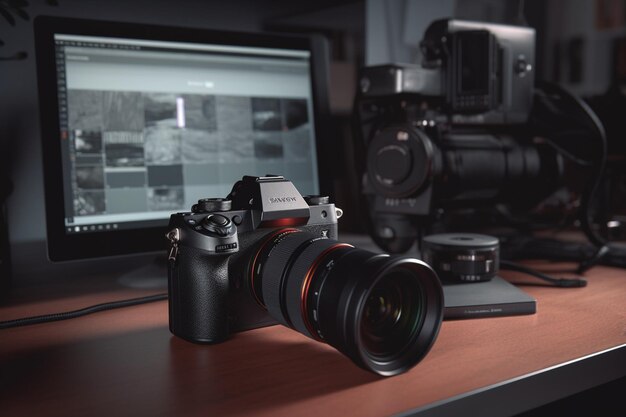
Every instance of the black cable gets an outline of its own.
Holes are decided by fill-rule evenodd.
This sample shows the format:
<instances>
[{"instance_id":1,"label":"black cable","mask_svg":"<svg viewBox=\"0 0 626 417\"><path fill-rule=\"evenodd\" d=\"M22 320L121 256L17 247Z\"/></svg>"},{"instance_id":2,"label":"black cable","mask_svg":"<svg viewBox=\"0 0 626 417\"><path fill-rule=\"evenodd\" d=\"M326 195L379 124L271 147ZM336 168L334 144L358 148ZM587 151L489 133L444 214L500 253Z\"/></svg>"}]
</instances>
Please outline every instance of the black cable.
<instances>
[{"instance_id":1,"label":"black cable","mask_svg":"<svg viewBox=\"0 0 626 417\"><path fill-rule=\"evenodd\" d=\"M600 149L600 157L593 176L593 180L584 192L581 201L581 226L583 231L591 243L600 248L606 245L607 240L600 235L592 226L593 221L591 212L594 199L602 182L607 158L607 141L606 132L602 123L593 110L589 107L587 103L571 92L555 83L543 82L538 84L545 92L549 94L555 91L560 96L568 99L581 109L594 126L598 136Z\"/></svg>"},{"instance_id":2,"label":"black cable","mask_svg":"<svg viewBox=\"0 0 626 417\"><path fill-rule=\"evenodd\" d=\"M572 98L580 105L597 129L600 140L600 158L594 181L584 194L581 202L583 207L585 207L585 212L581 220L583 230L593 244L600 248L604 247L608 241L593 229L592 224L593 221L591 211L592 205L602 181L605 169L607 157L607 139L605 130L601 122L596 115L586 103L576 96L572 94Z\"/></svg>"},{"instance_id":3,"label":"black cable","mask_svg":"<svg viewBox=\"0 0 626 417\"><path fill-rule=\"evenodd\" d=\"M542 82L538 84L545 94L555 94L562 99L567 99L584 114L594 127L597 133L600 154L598 162L593 166L592 179L585 188L580 203L580 210L579 215L581 228L587 238L595 247L595 252L591 257L584 259L579 264L578 271L581 273L585 271L601 261L606 257L611 255L608 244L608 239L602 236L599 231L595 230L593 226L593 203L596 198L601 185L606 165L608 150L606 131L603 124L593 110L580 98L557 84L546 82ZM543 104L550 105L549 101Z\"/></svg>"},{"instance_id":4,"label":"black cable","mask_svg":"<svg viewBox=\"0 0 626 417\"><path fill-rule=\"evenodd\" d=\"M543 280L559 287L565 287L569 288L576 287L583 287L587 285L587 281L579 278L555 278L548 275L522 265L508 261L500 260L500 269L521 272Z\"/></svg>"},{"instance_id":5,"label":"black cable","mask_svg":"<svg viewBox=\"0 0 626 417\"><path fill-rule=\"evenodd\" d=\"M556 151L576 164L581 166L588 167L592 166L592 162L579 158L559 145L555 142L547 138L541 138L543 142L551 147Z\"/></svg>"},{"instance_id":6,"label":"black cable","mask_svg":"<svg viewBox=\"0 0 626 417\"><path fill-rule=\"evenodd\" d=\"M5 329L23 326L64 320L81 317L90 314L113 309L127 307L147 303L158 301L167 300L168 294L157 294L154 295L142 297L99 304L72 311L42 315L38 316L26 317L12 320L0 321L0 330Z\"/></svg>"},{"instance_id":7,"label":"black cable","mask_svg":"<svg viewBox=\"0 0 626 417\"><path fill-rule=\"evenodd\" d=\"M580 262L576 272L579 274L582 274L597 264L604 259L608 255L610 251L610 247L607 245L603 245L605 246L600 247L594 255L588 258L587 258Z\"/></svg>"}]
</instances>

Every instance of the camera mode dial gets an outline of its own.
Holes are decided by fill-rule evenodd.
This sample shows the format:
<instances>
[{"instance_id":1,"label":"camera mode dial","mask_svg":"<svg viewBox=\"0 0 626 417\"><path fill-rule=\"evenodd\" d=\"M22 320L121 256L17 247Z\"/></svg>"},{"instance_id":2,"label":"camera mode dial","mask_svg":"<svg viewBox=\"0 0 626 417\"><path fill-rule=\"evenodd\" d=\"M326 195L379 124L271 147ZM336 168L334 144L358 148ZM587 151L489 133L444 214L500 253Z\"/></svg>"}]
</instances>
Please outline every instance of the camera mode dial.
<instances>
[{"instance_id":1,"label":"camera mode dial","mask_svg":"<svg viewBox=\"0 0 626 417\"><path fill-rule=\"evenodd\" d=\"M220 198L206 198L202 199L199 199L197 204L192 205L192 212L196 213L200 213L221 212L230 211L232 207L232 201L228 199Z\"/></svg>"},{"instance_id":2,"label":"camera mode dial","mask_svg":"<svg viewBox=\"0 0 626 417\"><path fill-rule=\"evenodd\" d=\"M303 197L306 202L309 206L320 205L329 204L330 200L328 196L316 195L305 195Z\"/></svg>"}]
</instances>

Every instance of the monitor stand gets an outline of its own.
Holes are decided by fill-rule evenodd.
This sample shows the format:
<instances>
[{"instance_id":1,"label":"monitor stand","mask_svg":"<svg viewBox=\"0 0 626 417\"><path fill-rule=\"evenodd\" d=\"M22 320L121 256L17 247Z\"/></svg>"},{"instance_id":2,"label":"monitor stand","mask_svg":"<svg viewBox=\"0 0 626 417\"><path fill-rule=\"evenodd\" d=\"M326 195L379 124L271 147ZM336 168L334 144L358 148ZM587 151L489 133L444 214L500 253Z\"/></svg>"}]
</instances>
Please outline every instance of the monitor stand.
<instances>
[{"instance_id":1,"label":"monitor stand","mask_svg":"<svg viewBox=\"0 0 626 417\"><path fill-rule=\"evenodd\" d=\"M117 282L123 286L138 289L160 289L167 290L167 261L165 255L157 255L146 263L119 276Z\"/></svg>"}]
</instances>

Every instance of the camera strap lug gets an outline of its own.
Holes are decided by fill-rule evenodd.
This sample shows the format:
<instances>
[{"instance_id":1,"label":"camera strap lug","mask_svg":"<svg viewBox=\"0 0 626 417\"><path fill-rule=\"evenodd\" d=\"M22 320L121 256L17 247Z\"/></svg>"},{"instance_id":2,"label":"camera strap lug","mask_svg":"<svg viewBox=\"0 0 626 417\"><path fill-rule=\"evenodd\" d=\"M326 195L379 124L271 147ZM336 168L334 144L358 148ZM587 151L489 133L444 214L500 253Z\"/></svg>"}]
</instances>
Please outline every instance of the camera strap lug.
<instances>
[{"instance_id":1,"label":"camera strap lug","mask_svg":"<svg viewBox=\"0 0 626 417\"><path fill-rule=\"evenodd\" d=\"M168 261L172 263L176 262L177 257L178 253L178 246L180 238L180 229L176 228L170 231L166 234L166 238L170 241L170 247L168 257Z\"/></svg>"}]
</instances>

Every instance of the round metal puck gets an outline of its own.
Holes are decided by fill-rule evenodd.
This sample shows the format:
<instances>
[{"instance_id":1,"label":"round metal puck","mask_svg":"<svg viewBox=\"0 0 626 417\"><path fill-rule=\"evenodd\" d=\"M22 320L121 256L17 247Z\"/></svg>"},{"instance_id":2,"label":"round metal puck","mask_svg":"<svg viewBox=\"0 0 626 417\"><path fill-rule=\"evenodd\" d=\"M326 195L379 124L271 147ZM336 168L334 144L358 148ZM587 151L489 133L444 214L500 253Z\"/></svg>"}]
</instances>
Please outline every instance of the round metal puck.
<instances>
[{"instance_id":1,"label":"round metal puck","mask_svg":"<svg viewBox=\"0 0 626 417\"><path fill-rule=\"evenodd\" d=\"M440 279L446 283L460 283L489 281L497 274L499 267L499 243L498 238L486 235L467 233L448 233L432 235L424 237L422 245L422 253L424 261L431 265L438 274Z\"/></svg>"}]
</instances>

